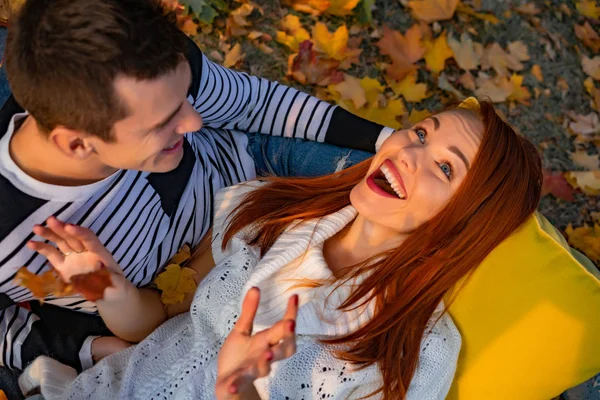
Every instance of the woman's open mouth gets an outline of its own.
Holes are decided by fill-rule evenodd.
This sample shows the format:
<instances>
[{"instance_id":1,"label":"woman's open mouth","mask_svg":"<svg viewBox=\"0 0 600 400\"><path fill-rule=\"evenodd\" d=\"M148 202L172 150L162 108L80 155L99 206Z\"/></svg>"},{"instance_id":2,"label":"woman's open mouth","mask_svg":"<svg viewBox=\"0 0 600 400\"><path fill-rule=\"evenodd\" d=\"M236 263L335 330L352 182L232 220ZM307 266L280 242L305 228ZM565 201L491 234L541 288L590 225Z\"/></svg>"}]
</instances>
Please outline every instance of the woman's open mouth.
<instances>
[{"instance_id":1,"label":"woman's open mouth","mask_svg":"<svg viewBox=\"0 0 600 400\"><path fill-rule=\"evenodd\" d=\"M374 172L367 180L368 186L374 191L383 196L398 199L406 199L407 196L403 181L397 169L390 160L385 160L377 171Z\"/></svg>"}]
</instances>

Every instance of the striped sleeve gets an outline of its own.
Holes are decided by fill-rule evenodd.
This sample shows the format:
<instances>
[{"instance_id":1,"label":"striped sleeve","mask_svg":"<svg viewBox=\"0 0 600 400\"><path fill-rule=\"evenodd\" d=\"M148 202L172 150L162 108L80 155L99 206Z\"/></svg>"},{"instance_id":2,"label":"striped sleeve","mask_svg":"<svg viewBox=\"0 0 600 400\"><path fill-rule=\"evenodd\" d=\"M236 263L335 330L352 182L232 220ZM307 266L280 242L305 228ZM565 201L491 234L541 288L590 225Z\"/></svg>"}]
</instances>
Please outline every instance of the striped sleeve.
<instances>
[{"instance_id":1,"label":"striped sleeve","mask_svg":"<svg viewBox=\"0 0 600 400\"><path fill-rule=\"evenodd\" d=\"M192 103L203 119L205 126L238 130L292 138L298 138L333 144L339 146L374 152L381 143L393 130L354 115L339 107L320 100L315 97L286 86L240 72L233 71L212 62L191 41L189 57L193 77L188 100Z\"/></svg>"},{"instance_id":2,"label":"striped sleeve","mask_svg":"<svg viewBox=\"0 0 600 400\"><path fill-rule=\"evenodd\" d=\"M0 364L10 369L22 369L25 364L22 359L22 346L32 329L32 324L40 319L35 314L21 307L14 305L3 309L0 313L0 334L3 339L0 346L1 357Z\"/></svg>"}]
</instances>

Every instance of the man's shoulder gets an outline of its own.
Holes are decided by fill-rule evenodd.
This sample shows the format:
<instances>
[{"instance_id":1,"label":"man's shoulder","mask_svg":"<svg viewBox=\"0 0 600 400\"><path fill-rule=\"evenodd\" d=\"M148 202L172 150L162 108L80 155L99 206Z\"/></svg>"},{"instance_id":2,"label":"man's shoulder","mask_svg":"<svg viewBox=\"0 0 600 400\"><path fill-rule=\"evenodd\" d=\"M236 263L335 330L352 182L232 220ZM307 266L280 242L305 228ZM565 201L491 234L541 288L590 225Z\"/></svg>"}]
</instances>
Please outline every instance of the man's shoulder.
<instances>
[{"instance_id":1,"label":"man's shoulder","mask_svg":"<svg viewBox=\"0 0 600 400\"><path fill-rule=\"evenodd\" d=\"M48 200L37 198L21 191L16 187L5 177L0 174L0 242L6 237L20 224L37 210L49 201Z\"/></svg>"},{"instance_id":2,"label":"man's shoulder","mask_svg":"<svg viewBox=\"0 0 600 400\"><path fill-rule=\"evenodd\" d=\"M11 94L0 110L0 139L6 134L9 125L12 118L15 114L24 112L24 110L16 101Z\"/></svg>"}]
</instances>

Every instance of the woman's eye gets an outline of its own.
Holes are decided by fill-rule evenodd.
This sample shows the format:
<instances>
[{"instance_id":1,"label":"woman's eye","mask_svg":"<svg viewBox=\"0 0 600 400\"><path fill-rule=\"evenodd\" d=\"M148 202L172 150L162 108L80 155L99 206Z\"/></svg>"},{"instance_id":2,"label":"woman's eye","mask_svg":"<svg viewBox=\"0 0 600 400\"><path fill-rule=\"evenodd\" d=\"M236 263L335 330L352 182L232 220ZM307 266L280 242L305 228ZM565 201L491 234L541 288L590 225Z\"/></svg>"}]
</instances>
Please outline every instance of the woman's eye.
<instances>
[{"instance_id":1,"label":"woman's eye","mask_svg":"<svg viewBox=\"0 0 600 400\"><path fill-rule=\"evenodd\" d=\"M418 136L419 141L423 144L425 144L425 140L427 135L427 133L424 129L420 128L417 128L415 131L417 136Z\"/></svg>"},{"instance_id":2,"label":"woman's eye","mask_svg":"<svg viewBox=\"0 0 600 400\"><path fill-rule=\"evenodd\" d=\"M439 165L441 169L448 178L449 180L452 176L452 174L453 170L451 164L448 162L443 162L439 164Z\"/></svg>"}]
</instances>

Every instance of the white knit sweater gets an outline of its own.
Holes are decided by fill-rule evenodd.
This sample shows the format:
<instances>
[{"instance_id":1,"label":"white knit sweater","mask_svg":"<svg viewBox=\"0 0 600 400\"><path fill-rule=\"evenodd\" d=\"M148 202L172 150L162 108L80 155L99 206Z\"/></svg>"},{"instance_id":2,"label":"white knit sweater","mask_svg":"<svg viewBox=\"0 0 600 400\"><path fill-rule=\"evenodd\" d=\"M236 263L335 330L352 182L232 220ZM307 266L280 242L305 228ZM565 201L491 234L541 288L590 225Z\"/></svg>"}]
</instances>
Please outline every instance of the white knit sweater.
<instances>
[{"instance_id":1,"label":"white knit sweater","mask_svg":"<svg viewBox=\"0 0 600 400\"><path fill-rule=\"evenodd\" d=\"M372 317L374 304L346 313L336 309L350 293L354 282L336 289L333 285L317 288L291 288L301 278L322 279L332 277L322 254L323 243L355 218L357 212L350 206L320 220L305 222L285 232L261 261L258 250L247 245L239 233L221 252L221 239L228 215L239 203L240 197L258 184L254 183L226 188L217 194L212 249L216 266L198 286L190 312L169 320L138 345L106 358L92 368L77 376L74 370L46 357L38 358L23 374L20 385L26 390L39 386L45 399L214 399L218 351L238 316L242 298L251 286L261 287L261 301L255 321L255 332L269 327L283 316L289 295L299 293L299 310L297 322L297 354L275 364L270 375L254 382L262 399L354 399L365 395L381 386L381 377L376 366L357 371L348 363L336 359L330 349L320 344L319 339L340 335L356 329ZM454 376L461 341L459 332L446 313L435 325L428 328L429 334L423 338L418 366L410 385L407 398L413 400L444 399ZM431 319L432 324L439 316L441 305Z\"/></svg>"}]
</instances>

